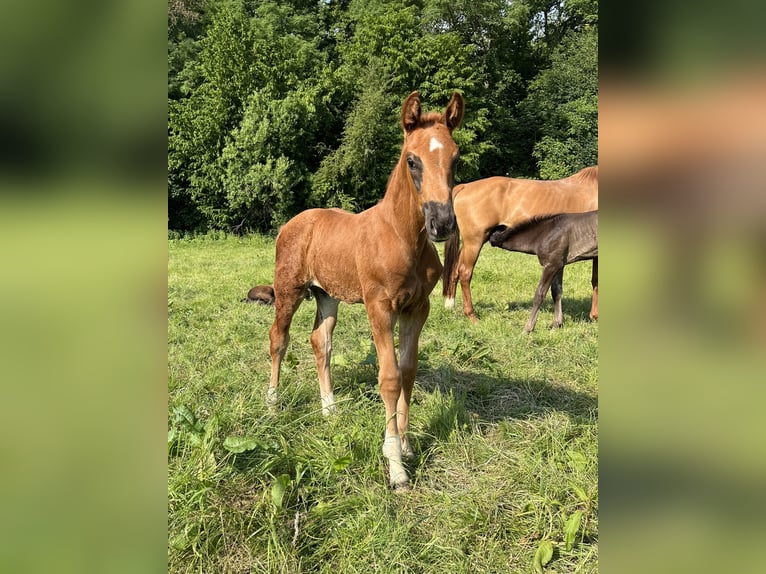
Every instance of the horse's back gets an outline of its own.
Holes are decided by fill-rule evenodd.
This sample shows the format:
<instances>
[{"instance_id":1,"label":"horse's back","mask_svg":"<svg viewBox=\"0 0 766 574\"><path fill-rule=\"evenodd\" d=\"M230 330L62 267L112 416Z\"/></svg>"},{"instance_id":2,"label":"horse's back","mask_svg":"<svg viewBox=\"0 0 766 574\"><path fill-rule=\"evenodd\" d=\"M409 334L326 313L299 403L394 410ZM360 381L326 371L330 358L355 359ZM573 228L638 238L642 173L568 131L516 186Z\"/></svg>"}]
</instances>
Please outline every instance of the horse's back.
<instances>
[{"instance_id":1,"label":"horse's back","mask_svg":"<svg viewBox=\"0 0 766 574\"><path fill-rule=\"evenodd\" d=\"M358 215L334 208L328 209L316 208L301 212L286 223L278 234L276 248L275 290L315 286L321 288L334 298L352 303L361 301L361 288L356 267L355 248L359 241Z\"/></svg>"},{"instance_id":2,"label":"horse's back","mask_svg":"<svg viewBox=\"0 0 766 574\"><path fill-rule=\"evenodd\" d=\"M300 213L285 224L278 235L274 286L277 291L281 288L319 287L334 298L349 303L361 303L371 290L382 290L388 294L405 292L405 297L393 297L403 303L414 296L427 297L440 277L442 266L435 248L429 241L416 258L409 255L392 227L381 220L375 206L358 214L354 214L338 209L310 209Z\"/></svg>"}]
</instances>

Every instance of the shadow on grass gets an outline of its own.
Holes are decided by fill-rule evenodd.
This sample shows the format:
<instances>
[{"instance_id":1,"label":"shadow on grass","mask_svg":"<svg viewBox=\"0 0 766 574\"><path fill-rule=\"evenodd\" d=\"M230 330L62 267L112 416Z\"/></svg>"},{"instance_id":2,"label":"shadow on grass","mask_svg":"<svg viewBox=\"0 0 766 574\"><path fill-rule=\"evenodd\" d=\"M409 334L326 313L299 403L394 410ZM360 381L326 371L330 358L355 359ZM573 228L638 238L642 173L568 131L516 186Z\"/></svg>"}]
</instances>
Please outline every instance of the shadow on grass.
<instances>
[{"instance_id":1,"label":"shadow on grass","mask_svg":"<svg viewBox=\"0 0 766 574\"><path fill-rule=\"evenodd\" d=\"M533 418L551 410L566 413L574 422L585 422L593 420L598 404L597 397L593 394L572 389L562 385L556 385L544 380L502 378L470 371L454 371L445 366L438 371L453 371L449 381L445 381L444 375L430 376L431 372L425 372L418 379L417 384L426 391L433 392L437 389L443 394L454 393L467 411L480 421L492 423L510 419L524 419Z\"/></svg>"},{"instance_id":2,"label":"shadow on grass","mask_svg":"<svg viewBox=\"0 0 766 574\"><path fill-rule=\"evenodd\" d=\"M494 314L503 316L508 313L523 312L530 314L532 307L532 295L529 299L514 301L510 301L503 305L490 302L479 302L474 304L476 311L480 317L487 317ZM588 321L591 307L591 297L569 298L563 295L562 300L562 310L564 317L564 325L568 322L575 322ZM553 314L553 304L549 294L540 308L540 314Z\"/></svg>"},{"instance_id":3,"label":"shadow on grass","mask_svg":"<svg viewBox=\"0 0 766 574\"><path fill-rule=\"evenodd\" d=\"M524 380L497 377L470 371L454 370L448 367L440 367L420 373L416 385L430 394L438 393L447 398L431 415L415 443L416 465L422 468L428 467L439 443L448 441L452 432L456 429L469 433L479 432L484 425L503 421L532 419L550 412L563 412L575 423L594 423L597 415L597 397L593 394L576 390L542 380ZM418 417L416 404L412 416Z\"/></svg>"}]
</instances>

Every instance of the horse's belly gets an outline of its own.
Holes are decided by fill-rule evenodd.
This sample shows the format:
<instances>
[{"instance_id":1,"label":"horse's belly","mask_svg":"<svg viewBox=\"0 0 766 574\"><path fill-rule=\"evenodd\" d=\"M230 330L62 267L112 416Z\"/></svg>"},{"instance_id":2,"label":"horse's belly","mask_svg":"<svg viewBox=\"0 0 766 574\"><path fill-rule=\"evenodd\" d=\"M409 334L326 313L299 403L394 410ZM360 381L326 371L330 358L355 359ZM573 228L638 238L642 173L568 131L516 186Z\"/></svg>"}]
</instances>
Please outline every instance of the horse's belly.
<instances>
[{"instance_id":1,"label":"horse's belly","mask_svg":"<svg viewBox=\"0 0 766 574\"><path fill-rule=\"evenodd\" d=\"M344 280L341 276L334 276L316 277L309 283L313 286L320 288L333 298L349 304L362 303L362 291L357 278L353 277L349 277Z\"/></svg>"}]
</instances>

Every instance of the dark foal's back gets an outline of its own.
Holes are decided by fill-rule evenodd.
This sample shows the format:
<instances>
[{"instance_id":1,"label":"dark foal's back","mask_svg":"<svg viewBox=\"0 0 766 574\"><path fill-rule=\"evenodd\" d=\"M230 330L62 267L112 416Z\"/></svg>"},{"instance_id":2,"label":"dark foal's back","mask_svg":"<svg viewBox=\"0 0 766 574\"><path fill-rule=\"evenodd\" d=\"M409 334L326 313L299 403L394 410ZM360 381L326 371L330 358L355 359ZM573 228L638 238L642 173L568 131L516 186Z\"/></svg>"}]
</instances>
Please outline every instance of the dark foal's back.
<instances>
[{"instance_id":1,"label":"dark foal's back","mask_svg":"<svg viewBox=\"0 0 766 574\"><path fill-rule=\"evenodd\" d=\"M582 260L595 259L598 255L598 210L584 213L566 213L535 217L510 228L499 228L492 232L489 239L492 246L512 251L537 255L543 265L550 259L563 260L564 265Z\"/></svg>"}]
</instances>

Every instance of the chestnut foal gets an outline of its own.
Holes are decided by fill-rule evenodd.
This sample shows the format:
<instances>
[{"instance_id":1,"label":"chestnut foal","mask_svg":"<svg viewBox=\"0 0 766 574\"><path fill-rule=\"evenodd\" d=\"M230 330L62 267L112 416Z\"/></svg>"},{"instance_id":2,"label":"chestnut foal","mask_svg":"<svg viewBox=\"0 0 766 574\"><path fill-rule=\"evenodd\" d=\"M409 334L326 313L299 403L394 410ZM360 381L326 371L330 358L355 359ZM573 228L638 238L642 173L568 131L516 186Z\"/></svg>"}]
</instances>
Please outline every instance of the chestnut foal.
<instances>
[{"instance_id":1,"label":"chestnut foal","mask_svg":"<svg viewBox=\"0 0 766 574\"><path fill-rule=\"evenodd\" d=\"M272 407L276 405L281 366L289 340L289 330L294 313L309 293L316 299L317 309L311 340L318 371L323 412L328 415L335 407L330 372L332 337L340 301L365 304L379 361L379 387L386 413L383 452L389 463L389 483L394 488L408 487L409 476L402 464L402 456L413 455L407 438L410 400L417 368L419 336L430 310L429 295L441 276L442 266L433 242L446 240L457 228L452 203L452 192L458 149L451 135L463 118L464 102L460 94L454 93L444 113L422 113L418 92L413 92L404 101L401 113L404 140L399 160L389 179L385 195L378 204L358 214L353 214L337 209L310 209L299 214L282 226L276 242L276 259L274 284L276 316L270 331L271 377L266 401ZM394 331L399 322L399 359L395 352Z\"/></svg>"}]
</instances>

